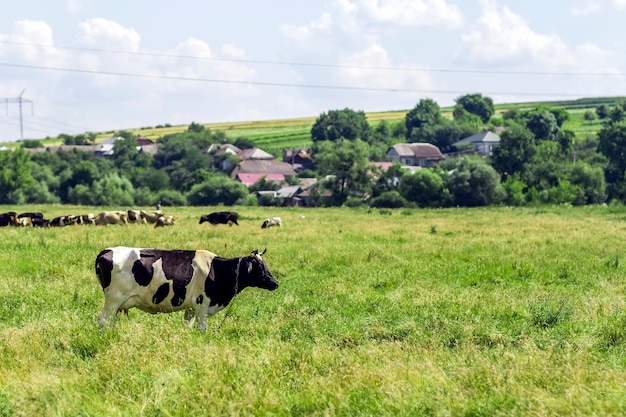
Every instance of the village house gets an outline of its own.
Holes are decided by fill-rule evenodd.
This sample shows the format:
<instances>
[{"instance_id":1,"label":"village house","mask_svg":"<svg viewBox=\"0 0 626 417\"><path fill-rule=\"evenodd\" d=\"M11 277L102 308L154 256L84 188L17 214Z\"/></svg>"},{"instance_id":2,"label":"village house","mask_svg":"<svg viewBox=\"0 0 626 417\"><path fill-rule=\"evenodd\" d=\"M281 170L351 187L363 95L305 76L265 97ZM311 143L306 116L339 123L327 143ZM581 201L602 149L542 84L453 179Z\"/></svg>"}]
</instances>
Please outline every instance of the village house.
<instances>
[{"instance_id":1,"label":"village house","mask_svg":"<svg viewBox=\"0 0 626 417\"><path fill-rule=\"evenodd\" d=\"M437 165L442 160L445 158L437 146L427 143L403 143L391 146L387 152L387 159L392 162L398 162L403 165L409 166L430 167Z\"/></svg>"}]
</instances>

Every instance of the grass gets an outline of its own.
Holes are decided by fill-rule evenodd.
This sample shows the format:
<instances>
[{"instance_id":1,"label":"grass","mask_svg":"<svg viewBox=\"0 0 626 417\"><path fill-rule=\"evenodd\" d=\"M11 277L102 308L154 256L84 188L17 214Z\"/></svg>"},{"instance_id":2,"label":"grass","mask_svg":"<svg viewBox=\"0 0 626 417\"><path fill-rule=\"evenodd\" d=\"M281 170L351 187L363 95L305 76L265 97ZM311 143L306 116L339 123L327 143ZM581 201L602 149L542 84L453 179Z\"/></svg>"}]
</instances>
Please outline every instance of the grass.
<instances>
[{"instance_id":1,"label":"grass","mask_svg":"<svg viewBox=\"0 0 626 417\"><path fill-rule=\"evenodd\" d=\"M0 415L98 416L269 415L491 416L496 415L623 415L626 411L623 389L626 382L626 282L622 248L626 247L625 207L486 208L482 209L413 210L281 209L238 207L240 227L198 225L198 217L216 208L168 208L179 219L176 227L160 229L137 225L125 227L71 227L43 230L0 228ZM247 288L233 303L230 315L223 321L224 311L210 319L206 334L182 325L182 313L151 315L135 310L119 318L116 327L101 332L95 321L104 300L93 271L93 260L102 247L118 245L212 250L223 256L238 256L267 247L266 262L282 286L273 292ZM4 207L0 211L42 211L48 216L99 209L56 206ZM260 229L262 218L280 214L284 228Z\"/></svg>"}]
</instances>

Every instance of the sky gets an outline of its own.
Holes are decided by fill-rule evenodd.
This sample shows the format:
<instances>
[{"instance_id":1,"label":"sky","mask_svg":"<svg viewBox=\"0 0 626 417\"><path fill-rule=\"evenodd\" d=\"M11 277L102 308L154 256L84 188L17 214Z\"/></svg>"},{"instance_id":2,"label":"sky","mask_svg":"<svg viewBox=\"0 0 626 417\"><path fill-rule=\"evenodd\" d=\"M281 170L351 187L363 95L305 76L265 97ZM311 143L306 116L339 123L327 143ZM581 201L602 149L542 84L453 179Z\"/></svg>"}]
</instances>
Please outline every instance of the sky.
<instances>
[{"instance_id":1,"label":"sky","mask_svg":"<svg viewBox=\"0 0 626 417\"><path fill-rule=\"evenodd\" d=\"M626 0L271 0L266 2L201 0L42 0L0 1L0 142L127 129L169 124L212 123L316 117L331 110L349 109L367 112L410 110L423 98L433 99L442 107L452 105L460 95L479 93L493 98L494 104L626 95L626 38L623 23L626 19Z\"/></svg>"}]
</instances>

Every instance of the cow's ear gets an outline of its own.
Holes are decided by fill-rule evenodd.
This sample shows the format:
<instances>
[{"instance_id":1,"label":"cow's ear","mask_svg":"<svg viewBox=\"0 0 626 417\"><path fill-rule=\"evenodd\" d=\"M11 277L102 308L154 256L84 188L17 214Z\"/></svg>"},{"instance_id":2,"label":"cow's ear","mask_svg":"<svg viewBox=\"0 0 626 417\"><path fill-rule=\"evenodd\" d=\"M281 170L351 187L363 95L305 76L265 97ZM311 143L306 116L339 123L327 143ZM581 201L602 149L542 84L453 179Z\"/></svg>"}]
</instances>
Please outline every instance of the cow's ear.
<instances>
[{"instance_id":1,"label":"cow's ear","mask_svg":"<svg viewBox=\"0 0 626 417\"><path fill-rule=\"evenodd\" d=\"M267 249L268 248L264 248L263 252L260 254L262 256L266 253Z\"/></svg>"},{"instance_id":2,"label":"cow's ear","mask_svg":"<svg viewBox=\"0 0 626 417\"><path fill-rule=\"evenodd\" d=\"M254 256L255 258L257 254L258 256L259 251L258 253L258 249L256 249L252 251L250 257L254 258Z\"/></svg>"}]
</instances>

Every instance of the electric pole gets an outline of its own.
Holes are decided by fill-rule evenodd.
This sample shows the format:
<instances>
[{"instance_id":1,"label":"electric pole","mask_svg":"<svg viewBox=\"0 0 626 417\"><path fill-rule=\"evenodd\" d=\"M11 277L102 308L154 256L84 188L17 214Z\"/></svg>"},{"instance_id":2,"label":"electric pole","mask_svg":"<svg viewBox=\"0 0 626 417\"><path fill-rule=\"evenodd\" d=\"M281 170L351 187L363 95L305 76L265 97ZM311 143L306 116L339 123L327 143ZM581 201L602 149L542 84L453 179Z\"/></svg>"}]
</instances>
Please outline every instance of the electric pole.
<instances>
[{"instance_id":1,"label":"electric pole","mask_svg":"<svg viewBox=\"0 0 626 417\"><path fill-rule=\"evenodd\" d=\"M20 139L24 140L23 133L23 103L30 103L31 107L31 116L33 113L33 100L23 99L23 95L26 89L23 89L17 98L5 98L0 100L4 100L6 108L6 115L9 116L8 105L10 103L18 103L19 108L20 130Z\"/></svg>"}]
</instances>

